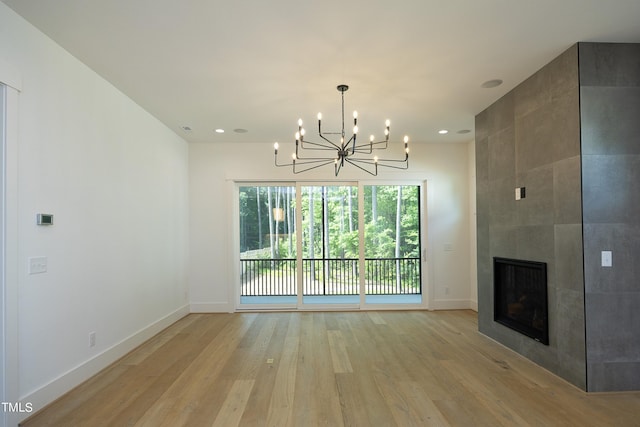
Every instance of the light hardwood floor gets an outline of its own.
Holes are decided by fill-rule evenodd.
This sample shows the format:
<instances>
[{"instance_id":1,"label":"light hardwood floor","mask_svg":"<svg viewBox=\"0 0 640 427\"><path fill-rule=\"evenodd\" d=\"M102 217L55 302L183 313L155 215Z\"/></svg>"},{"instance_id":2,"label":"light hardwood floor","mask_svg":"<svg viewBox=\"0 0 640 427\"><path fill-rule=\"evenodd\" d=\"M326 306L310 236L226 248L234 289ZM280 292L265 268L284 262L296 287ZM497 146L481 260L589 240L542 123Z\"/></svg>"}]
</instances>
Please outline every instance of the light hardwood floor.
<instances>
[{"instance_id":1,"label":"light hardwood floor","mask_svg":"<svg viewBox=\"0 0 640 427\"><path fill-rule=\"evenodd\" d=\"M185 317L116 363L27 420L23 426L225 426L453 426L640 426L640 393L587 394L478 333L476 315L473 311L406 312L325 312L194 314Z\"/></svg>"}]
</instances>

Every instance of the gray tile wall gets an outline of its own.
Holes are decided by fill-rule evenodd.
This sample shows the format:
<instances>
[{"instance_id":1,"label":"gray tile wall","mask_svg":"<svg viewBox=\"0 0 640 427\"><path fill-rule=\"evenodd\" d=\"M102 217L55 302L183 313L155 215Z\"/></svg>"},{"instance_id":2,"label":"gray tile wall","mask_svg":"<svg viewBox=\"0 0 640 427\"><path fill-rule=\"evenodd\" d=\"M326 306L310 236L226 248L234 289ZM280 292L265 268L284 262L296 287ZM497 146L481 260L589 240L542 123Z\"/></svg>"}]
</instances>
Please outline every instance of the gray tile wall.
<instances>
[{"instance_id":1,"label":"gray tile wall","mask_svg":"<svg viewBox=\"0 0 640 427\"><path fill-rule=\"evenodd\" d=\"M579 43L565 52L476 117L477 218L479 330L585 390L592 391L640 390L640 44ZM494 256L544 261L548 266L549 322L550 346L545 346L493 322L492 260ZM601 267L600 259L602 250L613 251L613 267ZM514 201L514 188L525 186L527 198Z\"/></svg>"},{"instance_id":2,"label":"gray tile wall","mask_svg":"<svg viewBox=\"0 0 640 427\"><path fill-rule=\"evenodd\" d=\"M578 48L576 44L476 117L478 280L479 330L581 388L586 389L584 295L581 192L580 128L578 67ZM493 288L492 259L496 256L546 262L548 274L549 324L550 345L546 346L494 322L493 317ZM516 202L514 192L516 187L526 187L526 198Z\"/></svg>"},{"instance_id":3,"label":"gray tile wall","mask_svg":"<svg viewBox=\"0 0 640 427\"><path fill-rule=\"evenodd\" d=\"M640 44L579 43L580 94L581 98L584 240L586 330L588 391L640 390ZM611 250L613 254L613 267L601 267L601 250Z\"/></svg>"}]
</instances>

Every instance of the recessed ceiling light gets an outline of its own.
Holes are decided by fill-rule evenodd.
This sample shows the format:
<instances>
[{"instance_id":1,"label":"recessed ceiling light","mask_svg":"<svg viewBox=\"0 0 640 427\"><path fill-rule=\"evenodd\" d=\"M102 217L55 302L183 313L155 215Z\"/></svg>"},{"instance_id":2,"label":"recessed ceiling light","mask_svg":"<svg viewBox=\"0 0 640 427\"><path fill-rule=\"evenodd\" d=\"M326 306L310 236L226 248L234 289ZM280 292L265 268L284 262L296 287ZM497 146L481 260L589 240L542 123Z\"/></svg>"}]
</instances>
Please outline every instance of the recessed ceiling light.
<instances>
[{"instance_id":1,"label":"recessed ceiling light","mask_svg":"<svg viewBox=\"0 0 640 427\"><path fill-rule=\"evenodd\" d=\"M449 131L445 129L441 129L443 130L439 130L438 133L442 135L447 134Z\"/></svg>"},{"instance_id":2,"label":"recessed ceiling light","mask_svg":"<svg viewBox=\"0 0 640 427\"><path fill-rule=\"evenodd\" d=\"M216 131L214 132L219 133L223 133L225 132L224 129L219 128L214 130Z\"/></svg>"},{"instance_id":3,"label":"recessed ceiling light","mask_svg":"<svg viewBox=\"0 0 640 427\"><path fill-rule=\"evenodd\" d=\"M503 83L503 80L499 79L492 79L494 80L489 80L482 83L481 87L484 88L493 88L499 86Z\"/></svg>"},{"instance_id":4,"label":"recessed ceiling light","mask_svg":"<svg viewBox=\"0 0 640 427\"><path fill-rule=\"evenodd\" d=\"M469 129L463 129L456 132L459 134L467 134L471 132Z\"/></svg>"},{"instance_id":5,"label":"recessed ceiling light","mask_svg":"<svg viewBox=\"0 0 640 427\"><path fill-rule=\"evenodd\" d=\"M246 129L238 128L233 130L235 131L233 132L238 133L246 133L249 131Z\"/></svg>"}]
</instances>

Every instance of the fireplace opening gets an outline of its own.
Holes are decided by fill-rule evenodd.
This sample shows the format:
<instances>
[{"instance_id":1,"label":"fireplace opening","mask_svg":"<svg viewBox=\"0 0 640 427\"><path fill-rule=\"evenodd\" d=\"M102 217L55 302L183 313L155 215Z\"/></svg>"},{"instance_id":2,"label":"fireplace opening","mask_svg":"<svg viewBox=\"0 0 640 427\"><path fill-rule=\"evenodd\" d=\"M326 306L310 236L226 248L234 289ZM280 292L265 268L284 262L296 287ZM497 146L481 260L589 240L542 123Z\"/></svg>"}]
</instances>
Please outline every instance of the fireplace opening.
<instances>
[{"instance_id":1,"label":"fireplace opening","mask_svg":"<svg viewBox=\"0 0 640 427\"><path fill-rule=\"evenodd\" d=\"M546 345L549 345L548 328L547 275L546 263L540 262L494 257L494 320L499 323L530 337Z\"/></svg>"}]
</instances>

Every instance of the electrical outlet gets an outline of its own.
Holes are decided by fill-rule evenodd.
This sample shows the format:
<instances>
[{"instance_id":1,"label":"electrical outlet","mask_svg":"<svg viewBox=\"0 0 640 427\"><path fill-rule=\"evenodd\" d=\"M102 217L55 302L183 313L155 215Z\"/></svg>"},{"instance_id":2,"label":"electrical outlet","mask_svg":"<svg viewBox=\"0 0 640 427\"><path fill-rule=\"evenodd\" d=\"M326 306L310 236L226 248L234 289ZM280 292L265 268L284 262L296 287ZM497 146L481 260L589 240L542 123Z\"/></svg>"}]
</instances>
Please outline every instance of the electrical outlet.
<instances>
[{"instance_id":1,"label":"electrical outlet","mask_svg":"<svg viewBox=\"0 0 640 427\"><path fill-rule=\"evenodd\" d=\"M95 347L96 343L96 334L95 332L91 332L89 335L89 346L90 348Z\"/></svg>"}]
</instances>

